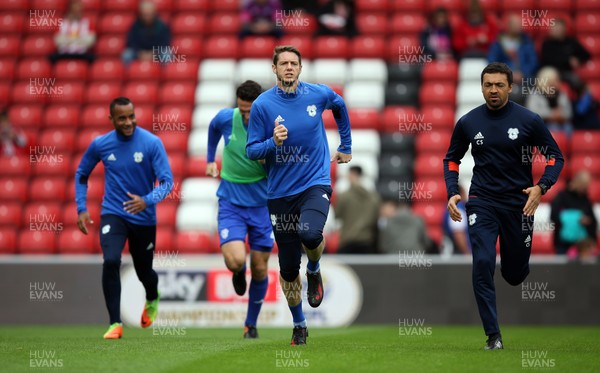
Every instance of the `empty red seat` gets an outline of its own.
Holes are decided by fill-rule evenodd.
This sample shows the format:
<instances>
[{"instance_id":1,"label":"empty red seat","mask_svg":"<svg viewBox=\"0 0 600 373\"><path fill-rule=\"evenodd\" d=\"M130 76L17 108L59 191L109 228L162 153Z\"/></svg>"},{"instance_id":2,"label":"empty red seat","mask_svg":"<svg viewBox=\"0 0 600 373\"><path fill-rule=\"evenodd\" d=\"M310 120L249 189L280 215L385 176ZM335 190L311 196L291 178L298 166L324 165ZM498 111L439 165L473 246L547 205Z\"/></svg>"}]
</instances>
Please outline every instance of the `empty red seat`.
<instances>
[{"instance_id":1,"label":"empty red seat","mask_svg":"<svg viewBox=\"0 0 600 373\"><path fill-rule=\"evenodd\" d=\"M239 41L237 36L210 36L207 40L204 46L204 58L228 58L237 59L239 54Z\"/></svg>"},{"instance_id":2,"label":"empty red seat","mask_svg":"<svg viewBox=\"0 0 600 373\"><path fill-rule=\"evenodd\" d=\"M135 105L143 103L148 104L152 104L156 102L158 97L158 83L147 81L149 82L133 82L129 83L125 86L123 95L129 98Z\"/></svg>"},{"instance_id":3,"label":"empty red seat","mask_svg":"<svg viewBox=\"0 0 600 373\"><path fill-rule=\"evenodd\" d=\"M109 104L92 104L84 107L81 113L81 117L80 122L82 128L87 128L96 126L99 127L106 127L102 129L108 129L111 124L108 118L109 114Z\"/></svg>"},{"instance_id":4,"label":"empty red seat","mask_svg":"<svg viewBox=\"0 0 600 373\"><path fill-rule=\"evenodd\" d=\"M67 6L68 0L31 0L30 5L33 9L48 9L55 10L59 13L65 11Z\"/></svg>"},{"instance_id":5,"label":"empty red seat","mask_svg":"<svg viewBox=\"0 0 600 373\"><path fill-rule=\"evenodd\" d=\"M195 97L196 84L192 82L169 82L162 85L160 91L159 102L162 104L193 104Z\"/></svg>"},{"instance_id":6,"label":"empty red seat","mask_svg":"<svg viewBox=\"0 0 600 373\"><path fill-rule=\"evenodd\" d=\"M40 146L37 147L44 152L52 151L56 154L44 154L42 155L55 156L62 155L62 153L71 153L75 149L76 135L75 129L71 128L50 128L43 131L39 140Z\"/></svg>"},{"instance_id":7,"label":"empty red seat","mask_svg":"<svg viewBox=\"0 0 600 373\"><path fill-rule=\"evenodd\" d=\"M462 0L432 0L427 2L429 11L433 11L441 7L446 9L450 12L455 13L459 13L464 11L466 7L466 3Z\"/></svg>"},{"instance_id":8,"label":"empty red seat","mask_svg":"<svg viewBox=\"0 0 600 373\"><path fill-rule=\"evenodd\" d=\"M45 176L41 177L37 177L32 180L29 185L29 198L33 201L61 201L65 199L66 193L66 183L64 177L50 177Z\"/></svg>"},{"instance_id":9,"label":"empty red seat","mask_svg":"<svg viewBox=\"0 0 600 373\"><path fill-rule=\"evenodd\" d=\"M14 228L2 226L0 226L0 242L2 242L2 245L0 245L0 254L12 254L16 253L17 233ZM0 207L1 209L1 204Z\"/></svg>"},{"instance_id":10,"label":"empty red seat","mask_svg":"<svg viewBox=\"0 0 600 373\"><path fill-rule=\"evenodd\" d=\"M366 13L358 14L356 18L356 23L360 34L365 35L384 35L387 33L388 21L388 13L379 12L377 13Z\"/></svg>"},{"instance_id":11,"label":"empty red seat","mask_svg":"<svg viewBox=\"0 0 600 373\"><path fill-rule=\"evenodd\" d=\"M387 60L391 63L399 64L397 63L411 64L419 61L408 56L418 55L422 54L422 49L418 35L413 34L411 35L393 36L389 42L390 47L388 51Z\"/></svg>"},{"instance_id":12,"label":"empty red seat","mask_svg":"<svg viewBox=\"0 0 600 373\"><path fill-rule=\"evenodd\" d=\"M76 151L81 152L85 151L93 140L97 137L104 134L109 132L110 130L114 129L109 123L106 129L95 128L89 129L83 129L77 137Z\"/></svg>"},{"instance_id":13,"label":"empty red seat","mask_svg":"<svg viewBox=\"0 0 600 373\"><path fill-rule=\"evenodd\" d=\"M456 101L456 85L448 82L429 82L422 84L419 93L419 101L422 106L433 104L454 105Z\"/></svg>"},{"instance_id":14,"label":"empty red seat","mask_svg":"<svg viewBox=\"0 0 600 373\"><path fill-rule=\"evenodd\" d=\"M18 128L31 128L35 129L40 127L42 124L43 109L41 105L37 105L18 105L12 106L9 110L9 118L12 123Z\"/></svg>"},{"instance_id":15,"label":"empty red seat","mask_svg":"<svg viewBox=\"0 0 600 373\"><path fill-rule=\"evenodd\" d=\"M440 202L434 203L426 201L421 201L419 202L415 202L412 207L413 213L421 217L424 221L426 225L437 225L441 224L444 215L446 210L446 202Z\"/></svg>"},{"instance_id":16,"label":"empty red seat","mask_svg":"<svg viewBox=\"0 0 600 373\"><path fill-rule=\"evenodd\" d=\"M100 163L93 171L88 180L88 188L87 195L88 209L90 204L99 204L102 200L104 193L104 184L103 167ZM65 201L75 201L75 185L74 187L75 178L70 178L69 181ZM74 159L75 162L81 159Z\"/></svg>"},{"instance_id":17,"label":"empty red seat","mask_svg":"<svg viewBox=\"0 0 600 373\"><path fill-rule=\"evenodd\" d=\"M349 58L350 47L350 43L347 38L338 36L319 36L314 43L315 44L314 51L314 58L340 58L344 59Z\"/></svg>"},{"instance_id":18,"label":"empty red seat","mask_svg":"<svg viewBox=\"0 0 600 373\"><path fill-rule=\"evenodd\" d=\"M44 58L26 58L28 59L21 60L18 66L17 71L17 78L26 80L31 81L36 84L46 83L57 79L52 77L52 69L50 63ZM50 80L41 81L35 78L53 78Z\"/></svg>"},{"instance_id":19,"label":"empty red seat","mask_svg":"<svg viewBox=\"0 0 600 373\"><path fill-rule=\"evenodd\" d=\"M362 13L366 11L370 11L387 12L388 10L388 0L356 0L356 7L357 13ZM390 0L389 3L393 3Z\"/></svg>"},{"instance_id":20,"label":"empty red seat","mask_svg":"<svg viewBox=\"0 0 600 373\"><path fill-rule=\"evenodd\" d=\"M577 34L600 33L600 13L597 8L595 12L581 12L576 15L575 20L575 30Z\"/></svg>"},{"instance_id":21,"label":"empty red seat","mask_svg":"<svg viewBox=\"0 0 600 373\"><path fill-rule=\"evenodd\" d=\"M105 34L100 36L95 46L96 52L98 55L104 58L112 57L113 58L120 58L126 44L126 34Z\"/></svg>"},{"instance_id":22,"label":"empty red seat","mask_svg":"<svg viewBox=\"0 0 600 373\"><path fill-rule=\"evenodd\" d=\"M125 70L123 65L120 59L115 58L105 59L96 60L91 67L90 78L93 81L122 81L125 76Z\"/></svg>"},{"instance_id":23,"label":"empty red seat","mask_svg":"<svg viewBox=\"0 0 600 373\"><path fill-rule=\"evenodd\" d=\"M88 103L95 103L108 105L113 99L122 95L121 88L121 82L113 81L109 82L94 82L89 85L85 94L85 101Z\"/></svg>"},{"instance_id":24,"label":"empty red seat","mask_svg":"<svg viewBox=\"0 0 600 373\"><path fill-rule=\"evenodd\" d=\"M535 231L532 240L531 253L535 255L551 255L555 254L555 250L553 242L553 233L549 232Z\"/></svg>"},{"instance_id":25,"label":"empty red seat","mask_svg":"<svg viewBox=\"0 0 600 373\"><path fill-rule=\"evenodd\" d=\"M574 5L575 0L539 0L538 7L540 9L544 9L568 12L568 13L572 12Z\"/></svg>"},{"instance_id":26,"label":"empty red seat","mask_svg":"<svg viewBox=\"0 0 600 373\"><path fill-rule=\"evenodd\" d=\"M161 139L167 152L187 152L188 140L188 132L161 132L157 134Z\"/></svg>"},{"instance_id":27,"label":"empty red seat","mask_svg":"<svg viewBox=\"0 0 600 373\"><path fill-rule=\"evenodd\" d=\"M381 124L381 117L379 111L372 109L349 109L349 118L353 129L374 129L379 130Z\"/></svg>"},{"instance_id":28,"label":"empty red seat","mask_svg":"<svg viewBox=\"0 0 600 373\"><path fill-rule=\"evenodd\" d=\"M175 1L173 5L173 10L177 12L194 11L194 12L201 11L205 12L208 8L209 0L187 0L185 1Z\"/></svg>"},{"instance_id":29,"label":"empty red seat","mask_svg":"<svg viewBox=\"0 0 600 373\"><path fill-rule=\"evenodd\" d=\"M432 131L430 132L424 132L420 133L416 138L416 150L417 154L424 152L438 153L443 155L447 150L450 143L451 132L447 131Z\"/></svg>"},{"instance_id":30,"label":"empty red seat","mask_svg":"<svg viewBox=\"0 0 600 373\"><path fill-rule=\"evenodd\" d=\"M386 106L384 110L383 117L383 128L385 132L405 132L401 125L401 124L409 121L413 118L416 118L417 112L416 108L412 106Z\"/></svg>"},{"instance_id":31,"label":"empty red seat","mask_svg":"<svg viewBox=\"0 0 600 373\"><path fill-rule=\"evenodd\" d=\"M536 1L534 0L513 0L515 1L504 2L503 1L501 5L503 11L520 12L522 11L520 10L532 10L537 8L536 5Z\"/></svg>"},{"instance_id":32,"label":"empty red seat","mask_svg":"<svg viewBox=\"0 0 600 373\"><path fill-rule=\"evenodd\" d=\"M139 104L131 99L135 106L134 107L137 125L151 131L151 124L155 115L156 115L155 106L151 104L143 102Z\"/></svg>"},{"instance_id":33,"label":"empty red seat","mask_svg":"<svg viewBox=\"0 0 600 373\"><path fill-rule=\"evenodd\" d=\"M67 175L71 176L71 164L72 162L70 152L70 151L54 151L55 154L45 156L41 155L37 155L40 162L33 163L32 176L59 176L63 177ZM35 154L33 156L35 160ZM32 155L30 155L31 160Z\"/></svg>"},{"instance_id":34,"label":"empty red seat","mask_svg":"<svg viewBox=\"0 0 600 373\"><path fill-rule=\"evenodd\" d=\"M419 34L425 27L427 23L425 17L422 13L418 12L414 13L408 13L398 12L394 14L390 20L389 31L395 34Z\"/></svg>"},{"instance_id":35,"label":"empty red seat","mask_svg":"<svg viewBox=\"0 0 600 373\"><path fill-rule=\"evenodd\" d=\"M305 35L300 35L294 34L296 35L286 35L282 36L279 40L279 45L293 45L297 47L301 52L303 59L313 59L313 46L312 37Z\"/></svg>"},{"instance_id":36,"label":"empty red seat","mask_svg":"<svg viewBox=\"0 0 600 373\"><path fill-rule=\"evenodd\" d=\"M127 72L127 77L130 81L135 80L145 80L154 81L160 78L161 71L160 64L156 63L152 61L140 61L136 60L131 63L128 67Z\"/></svg>"},{"instance_id":37,"label":"empty red seat","mask_svg":"<svg viewBox=\"0 0 600 373\"><path fill-rule=\"evenodd\" d=\"M438 171L438 173L428 176L430 177L416 178L414 183L416 191L415 195L418 200L426 202L430 201L434 203L441 201L443 202L447 201L447 194L445 182L442 175L443 175L439 170L443 170L442 163L442 157L439 157L440 163L435 165L435 167L439 166Z\"/></svg>"},{"instance_id":38,"label":"empty red seat","mask_svg":"<svg viewBox=\"0 0 600 373\"><path fill-rule=\"evenodd\" d=\"M101 17L98 27L98 32L102 34L119 34L126 35L134 20L135 16L133 12L129 13L125 12L112 12L106 13Z\"/></svg>"},{"instance_id":39,"label":"empty red seat","mask_svg":"<svg viewBox=\"0 0 600 373\"><path fill-rule=\"evenodd\" d=\"M196 84L198 78L198 74L199 60L195 59L186 59L186 63L170 63L163 67L162 72L162 77L163 81L171 82L174 81L185 81L191 83Z\"/></svg>"},{"instance_id":40,"label":"empty red seat","mask_svg":"<svg viewBox=\"0 0 600 373\"><path fill-rule=\"evenodd\" d=\"M156 205L157 226L164 226L174 228L176 223L176 215L178 204L173 202L167 201L162 201Z\"/></svg>"},{"instance_id":41,"label":"empty red seat","mask_svg":"<svg viewBox=\"0 0 600 373\"><path fill-rule=\"evenodd\" d=\"M248 36L243 39L242 44L242 55L245 58L272 58L274 48L276 44L276 40L272 37L258 36Z\"/></svg>"},{"instance_id":42,"label":"empty red seat","mask_svg":"<svg viewBox=\"0 0 600 373\"><path fill-rule=\"evenodd\" d=\"M564 157L564 155L568 155L571 153L571 149L569 141L570 141L565 132L561 131L554 131L550 133L553 137L559 148L563 154Z\"/></svg>"},{"instance_id":43,"label":"empty red seat","mask_svg":"<svg viewBox=\"0 0 600 373\"><path fill-rule=\"evenodd\" d=\"M182 36L175 36L172 42L173 50L176 51L177 55L185 56L186 60L188 59L201 58L205 58L203 50L203 39L195 36Z\"/></svg>"},{"instance_id":44,"label":"empty red seat","mask_svg":"<svg viewBox=\"0 0 600 373\"><path fill-rule=\"evenodd\" d=\"M120 10L118 11L132 12L137 10L137 5L138 1L134 0L106 0L104 3L104 9L114 11Z\"/></svg>"},{"instance_id":45,"label":"empty red seat","mask_svg":"<svg viewBox=\"0 0 600 373\"><path fill-rule=\"evenodd\" d=\"M489 13L497 11L499 10L498 0L479 0L480 5L484 11Z\"/></svg>"},{"instance_id":46,"label":"empty red seat","mask_svg":"<svg viewBox=\"0 0 600 373\"><path fill-rule=\"evenodd\" d=\"M19 232L17 250L21 254L54 254L56 251L56 247L57 233L50 231L41 231L24 229Z\"/></svg>"},{"instance_id":47,"label":"empty red seat","mask_svg":"<svg viewBox=\"0 0 600 373\"><path fill-rule=\"evenodd\" d=\"M588 189L588 195L592 203L600 203L600 180L594 179L590 184L590 185Z\"/></svg>"},{"instance_id":48,"label":"empty red seat","mask_svg":"<svg viewBox=\"0 0 600 373\"><path fill-rule=\"evenodd\" d=\"M174 35L180 34L195 35L201 35L206 32L207 22L206 17L204 13L194 13L184 12L176 15L170 22L171 30Z\"/></svg>"},{"instance_id":49,"label":"empty red seat","mask_svg":"<svg viewBox=\"0 0 600 373\"><path fill-rule=\"evenodd\" d=\"M89 226L87 235L83 233L76 227L70 227L72 228L67 228L59 234L57 246L59 254L90 254L94 253L94 241L96 238L94 233L89 231Z\"/></svg>"},{"instance_id":50,"label":"empty red seat","mask_svg":"<svg viewBox=\"0 0 600 373\"><path fill-rule=\"evenodd\" d=\"M592 155L586 155L582 153L575 155L569 159L572 175L579 171L586 170L588 171L597 178L600 177L600 153Z\"/></svg>"},{"instance_id":51,"label":"empty red seat","mask_svg":"<svg viewBox=\"0 0 600 373\"><path fill-rule=\"evenodd\" d=\"M50 94L48 98L48 103L54 104L61 103L66 105L75 104L81 104L83 101L85 89L85 86L83 82L75 81L68 81L64 82L57 82L56 85L58 89L55 94ZM76 124L75 122L70 124Z\"/></svg>"},{"instance_id":52,"label":"empty red seat","mask_svg":"<svg viewBox=\"0 0 600 373\"><path fill-rule=\"evenodd\" d=\"M179 252L188 253L212 253L217 252L218 248L213 235L211 233L196 231L178 231L176 238L176 246Z\"/></svg>"},{"instance_id":53,"label":"empty red seat","mask_svg":"<svg viewBox=\"0 0 600 373\"><path fill-rule=\"evenodd\" d=\"M599 9L600 7L600 0L575 0L575 7L578 12L587 11L595 11Z\"/></svg>"},{"instance_id":54,"label":"empty red seat","mask_svg":"<svg viewBox=\"0 0 600 373\"><path fill-rule=\"evenodd\" d=\"M84 61L70 60L60 60L55 64L53 75L59 80L71 80L84 81L87 79L88 71L88 63Z\"/></svg>"},{"instance_id":55,"label":"empty red seat","mask_svg":"<svg viewBox=\"0 0 600 373\"><path fill-rule=\"evenodd\" d=\"M70 200L63 205L63 210L62 221L64 221L65 229L70 228L77 228L78 213L77 212L77 205L73 197L73 200L69 199ZM90 226L94 227L98 225L100 220L100 214L101 208L100 201L94 199L92 200L88 199L86 207L94 224L88 225L88 230L90 230ZM72 189L74 187L71 185Z\"/></svg>"},{"instance_id":56,"label":"empty red seat","mask_svg":"<svg viewBox=\"0 0 600 373\"><path fill-rule=\"evenodd\" d=\"M577 73L580 78L586 81L590 82L590 90L594 83L589 81L597 80L600 81L600 58L597 57L588 61L582 66L577 70ZM600 96L594 96L598 99Z\"/></svg>"},{"instance_id":57,"label":"empty red seat","mask_svg":"<svg viewBox=\"0 0 600 373\"><path fill-rule=\"evenodd\" d=\"M422 70L421 77L423 81L447 81L456 82L458 78L458 68L457 64L454 60L444 61L440 61L434 60L424 65Z\"/></svg>"},{"instance_id":58,"label":"empty red seat","mask_svg":"<svg viewBox=\"0 0 600 373\"><path fill-rule=\"evenodd\" d=\"M39 230L46 228L59 228L58 224L62 223L62 214L61 203L54 201L39 200L28 203L23 210L22 221L24 229Z\"/></svg>"},{"instance_id":59,"label":"empty red seat","mask_svg":"<svg viewBox=\"0 0 600 373\"><path fill-rule=\"evenodd\" d=\"M45 58L57 49L56 48L52 35L44 35L34 34L28 36L23 40L21 52L23 56Z\"/></svg>"},{"instance_id":60,"label":"empty red seat","mask_svg":"<svg viewBox=\"0 0 600 373\"><path fill-rule=\"evenodd\" d=\"M186 104L174 105L164 105L159 108L156 114L153 115L153 132L189 132L191 128L191 124L193 108L193 104L187 103ZM156 125L154 123L162 123Z\"/></svg>"},{"instance_id":61,"label":"empty red seat","mask_svg":"<svg viewBox=\"0 0 600 373\"><path fill-rule=\"evenodd\" d=\"M207 161L205 157L201 156L195 156L197 157L192 157L188 159L186 177L202 177L206 176L206 169ZM221 170L221 160L219 157L216 161L218 169Z\"/></svg>"},{"instance_id":62,"label":"empty red seat","mask_svg":"<svg viewBox=\"0 0 600 373\"><path fill-rule=\"evenodd\" d=\"M165 227L158 225L156 231L155 250L154 265L166 265L173 264L176 260L175 256L174 258L176 248L175 235L172 227ZM166 254L164 255L156 254L161 252Z\"/></svg>"},{"instance_id":63,"label":"empty red seat","mask_svg":"<svg viewBox=\"0 0 600 373\"><path fill-rule=\"evenodd\" d=\"M240 18L238 12L219 12L211 15L208 21L208 26L207 31L215 34L224 35L236 35L240 32L241 24Z\"/></svg>"},{"instance_id":64,"label":"empty red seat","mask_svg":"<svg viewBox=\"0 0 600 373\"><path fill-rule=\"evenodd\" d=\"M21 11L27 8L29 4L29 0L4 0L0 5L0 10L3 11Z\"/></svg>"},{"instance_id":65,"label":"empty red seat","mask_svg":"<svg viewBox=\"0 0 600 373\"><path fill-rule=\"evenodd\" d=\"M379 36L357 36L351 41L350 48L350 58L361 58L384 59L386 56L388 46L387 46L384 38Z\"/></svg>"},{"instance_id":66,"label":"empty red seat","mask_svg":"<svg viewBox=\"0 0 600 373\"><path fill-rule=\"evenodd\" d=\"M14 177L4 177L0 178L0 199L6 201L14 201L25 202L27 199L27 177Z\"/></svg>"},{"instance_id":67,"label":"empty red seat","mask_svg":"<svg viewBox=\"0 0 600 373\"><path fill-rule=\"evenodd\" d=\"M0 58L4 58L6 57L13 58L19 56L19 51L21 43L20 35L4 35L0 37Z\"/></svg>"},{"instance_id":68,"label":"empty red seat","mask_svg":"<svg viewBox=\"0 0 600 373\"><path fill-rule=\"evenodd\" d=\"M420 122L425 124L426 129L433 131L452 131L454 127L455 115L454 107L449 105L427 105L421 108L421 117L418 118Z\"/></svg>"},{"instance_id":69,"label":"empty red seat","mask_svg":"<svg viewBox=\"0 0 600 373\"><path fill-rule=\"evenodd\" d=\"M13 157L0 157L0 176L23 176L31 174L31 165L30 161L29 156L15 156Z\"/></svg>"},{"instance_id":70,"label":"empty red seat","mask_svg":"<svg viewBox=\"0 0 600 373\"><path fill-rule=\"evenodd\" d=\"M592 154L596 153L600 153L600 132L596 131L574 131L571 140L571 147L573 155L575 155L578 153Z\"/></svg>"},{"instance_id":71,"label":"empty red seat","mask_svg":"<svg viewBox=\"0 0 600 373\"><path fill-rule=\"evenodd\" d=\"M69 129L74 129L79 123L80 111L78 105L57 105L48 106L45 112L44 117L44 122L47 127L69 127ZM61 142L61 139L57 138L51 139ZM71 148L62 148L62 150L71 150ZM72 147L72 142L67 145ZM51 143L47 143L48 146Z\"/></svg>"},{"instance_id":72,"label":"empty red seat","mask_svg":"<svg viewBox=\"0 0 600 373\"><path fill-rule=\"evenodd\" d=\"M0 60L0 80L6 81L10 81L13 80L16 75L16 71L17 65L16 60L11 58L3 58L1 59Z\"/></svg>"},{"instance_id":73,"label":"empty red seat","mask_svg":"<svg viewBox=\"0 0 600 373\"><path fill-rule=\"evenodd\" d=\"M416 158L414 165L414 174L415 180L420 179L434 177L439 176L443 174L443 157L438 153L419 153Z\"/></svg>"},{"instance_id":74,"label":"empty red seat","mask_svg":"<svg viewBox=\"0 0 600 373\"><path fill-rule=\"evenodd\" d=\"M0 12L0 33L4 35L9 33L20 34L23 30L25 23L28 19L26 15L23 11L23 9L18 9L19 13L13 12Z\"/></svg>"},{"instance_id":75,"label":"empty red seat","mask_svg":"<svg viewBox=\"0 0 600 373\"><path fill-rule=\"evenodd\" d=\"M186 155L181 152L172 151L171 153L168 153L168 159L171 169L173 175L175 179L180 179L184 176L186 169ZM173 196L176 197L178 196Z\"/></svg>"},{"instance_id":76,"label":"empty red seat","mask_svg":"<svg viewBox=\"0 0 600 373\"><path fill-rule=\"evenodd\" d=\"M10 227L13 229L20 227L23 223L23 219L22 215L23 211L22 203L14 201L0 201L0 226Z\"/></svg>"},{"instance_id":77,"label":"empty red seat","mask_svg":"<svg viewBox=\"0 0 600 373\"><path fill-rule=\"evenodd\" d=\"M4 102L8 104L13 100L9 99L10 93L10 88L11 84L7 82L1 82L0 80L0 101ZM1 67L0 65L0 69L1 71ZM0 64L1 66L1 61Z\"/></svg>"},{"instance_id":78,"label":"empty red seat","mask_svg":"<svg viewBox=\"0 0 600 373\"><path fill-rule=\"evenodd\" d=\"M588 34L586 35L578 35L578 39L591 55L596 58L600 58L600 34ZM599 74L595 76L600 78Z\"/></svg>"},{"instance_id":79,"label":"empty red seat","mask_svg":"<svg viewBox=\"0 0 600 373\"><path fill-rule=\"evenodd\" d=\"M208 10L215 12L221 11L222 12L228 12L235 13L239 12L240 8L240 4L239 0L224 0L215 2L208 1Z\"/></svg>"}]
</instances>

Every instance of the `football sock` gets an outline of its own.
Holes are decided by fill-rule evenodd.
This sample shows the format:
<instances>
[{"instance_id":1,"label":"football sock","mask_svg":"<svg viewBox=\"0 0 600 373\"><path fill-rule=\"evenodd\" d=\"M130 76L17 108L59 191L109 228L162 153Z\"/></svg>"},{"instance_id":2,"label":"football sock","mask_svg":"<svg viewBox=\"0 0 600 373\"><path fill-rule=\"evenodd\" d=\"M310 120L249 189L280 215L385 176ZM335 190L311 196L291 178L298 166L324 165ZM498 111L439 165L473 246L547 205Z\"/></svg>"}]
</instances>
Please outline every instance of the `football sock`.
<instances>
[{"instance_id":1,"label":"football sock","mask_svg":"<svg viewBox=\"0 0 600 373\"><path fill-rule=\"evenodd\" d=\"M298 305L294 306L289 306L290 311L291 311L293 318L294 327L306 327L307 325L305 317L302 310L302 303L301 301Z\"/></svg>"},{"instance_id":2,"label":"football sock","mask_svg":"<svg viewBox=\"0 0 600 373\"><path fill-rule=\"evenodd\" d=\"M313 274L319 271L320 267L319 261L313 261L309 259L307 265L307 272L311 274Z\"/></svg>"},{"instance_id":3,"label":"football sock","mask_svg":"<svg viewBox=\"0 0 600 373\"><path fill-rule=\"evenodd\" d=\"M268 286L268 275L262 280L256 280L252 279L250 283L249 290L249 297L247 315L245 322L245 326L256 326L258 316L260 312L263 302Z\"/></svg>"}]
</instances>

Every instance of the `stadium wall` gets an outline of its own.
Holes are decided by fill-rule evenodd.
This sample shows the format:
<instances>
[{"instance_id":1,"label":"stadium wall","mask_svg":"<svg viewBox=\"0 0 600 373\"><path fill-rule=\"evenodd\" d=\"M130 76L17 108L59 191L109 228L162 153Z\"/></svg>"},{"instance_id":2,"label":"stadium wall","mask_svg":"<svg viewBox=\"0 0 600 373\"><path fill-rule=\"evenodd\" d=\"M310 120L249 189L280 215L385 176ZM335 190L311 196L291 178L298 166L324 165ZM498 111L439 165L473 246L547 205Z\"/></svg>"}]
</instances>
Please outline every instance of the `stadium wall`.
<instances>
[{"instance_id":1,"label":"stadium wall","mask_svg":"<svg viewBox=\"0 0 600 373\"><path fill-rule=\"evenodd\" d=\"M385 256L329 256L323 260L325 299L320 308L314 310L304 306L311 325L338 326L353 323L367 324L376 323L389 324L419 322L427 324L480 324L471 284L471 267L468 258L443 259L438 257L389 255ZM101 287L101 257L30 257L17 256L0 258L0 324L100 324L108 322ZM499 316L501 324L600 324L600 273L598 266L573 263L554 258L532 258L531 273L523 285L512 287L502 281L499 266L496 276ZM225 270L221 256L174 256L157 264L165 300L161 302L161 311L189 326L234 326L244 319L245 302L231 294L230 274ZM143 292L133 273L130 261L125 257L122 269L123 289L122 315L126 323L136 325L143 303ZM271 287L264 305L261 325L281 326L289 324L289 315L277 284L277 259L273 257L270 264Z\"/></svg>"}]
</instances>

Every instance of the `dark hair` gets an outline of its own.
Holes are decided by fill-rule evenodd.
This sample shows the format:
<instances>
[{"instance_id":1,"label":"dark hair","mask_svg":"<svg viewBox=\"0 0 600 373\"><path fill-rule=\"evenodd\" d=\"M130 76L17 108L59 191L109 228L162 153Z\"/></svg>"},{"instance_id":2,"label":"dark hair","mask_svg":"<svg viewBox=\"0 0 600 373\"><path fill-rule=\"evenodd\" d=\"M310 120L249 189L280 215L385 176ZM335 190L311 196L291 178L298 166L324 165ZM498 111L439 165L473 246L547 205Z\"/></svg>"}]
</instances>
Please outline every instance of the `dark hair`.
<instances>
[{"instance_id":1,"label":"dark hair","mask_svg":"<svg viewBox=\"0 0 600 373\"><path fill-rule=\"evenodd\" d=\"M244 101L253 102L262 92L262 87L256 82L251 80L247 80L239 86L236 91L236 97Z\"/></svg>"},{"instance_id":2,"label":"dark hair","mask_svg":"<svg viewBox=\"0 0 600 373\"><path fill-rule=\"evenodd\" d=\"M109 109L110 107L110 114L112 117L114 107L118 105L121 106L125 106L133 103L131 101L130 99L126 97L121 96L114 99L113 100L110 104Z\"/></svg>"},{"instance_id":3,"label":"dark hair","mask_svg":"<svg viewBox=\"0 0 600 373\"><path fill-rule=\"evenodd\" d=\"M357 174L358 176L362 176L363 175L363 171L361 166L358 166L354 165L356 166L352 166L349 168L349 172L353 172Z\"/></svg>"},{"instance_id":4,"label":"dark hair","mask_svg":"<svg viewBox=\"0 0 600 373\"><path fill-rule=\"evenodd\" d=\"M488 74L499 73L505 74L507 78L510 87L513 83L513 77L512 70L505 63L497 62L492 62L486 66L483 70L481 74L481 84L483 84L483 80L484 74Z\"/></svg>"},{"instance_id":5,"label":"dark hair","mask_svg":"<svg viewBox=\"0 0 600 373\"><path fill-rule=\"evenodd\" d=\"M302 62L301 54L297 48L291 45L285 45L283 46L276 46L274 50L273 59L273 65L277 65L279 57L279 53L280 54L284 52L290 52L295 53L298 57L300 65Z\"/></svg>"}]
</instances>

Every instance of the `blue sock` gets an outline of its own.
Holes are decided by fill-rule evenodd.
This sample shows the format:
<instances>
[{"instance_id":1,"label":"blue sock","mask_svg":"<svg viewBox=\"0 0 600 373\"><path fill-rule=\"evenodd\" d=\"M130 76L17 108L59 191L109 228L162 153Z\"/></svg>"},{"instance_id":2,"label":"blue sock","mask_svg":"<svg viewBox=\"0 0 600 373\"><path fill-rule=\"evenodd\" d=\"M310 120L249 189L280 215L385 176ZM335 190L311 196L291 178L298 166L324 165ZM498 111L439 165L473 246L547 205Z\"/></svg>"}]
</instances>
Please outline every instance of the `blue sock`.
<instances>
[{"instance_id":1,"label":"blue sock","mask_svg":"<svg viewBox=\"0 0 600 373\"><path fill-rule=\"evenodd\" d=\"M302 327L306 327L307 325L305 317L302 310L302 303L301 301L298 305L294 306L289 306L289 308L292 314L293 318L294 327L298 326Z\"/></svg>"},{"instance_id":2,"label":"blue sock","mask_svg":"<svg viewBox=\"0 0 600 373\"><path fill-rule=\"evenodd\" d=\"M320 268L320 266L319 261L313 261L309 259L307 265L307 272L312 274L318 272Z\"/></svg>"},{"instance_id":3,"label":"blue sock","mask_svg":"<svg viewBox=\"0 0 600 373\"><path fill-rule=\"evenodd\" d=\"M247 315L245 322L245 326L256 326L257 322L258 315L259 315L268 286L268 275L262 280L256 280L252 279L250 283L249 290L249 297Z\"/></svg>"}]
</instances>

